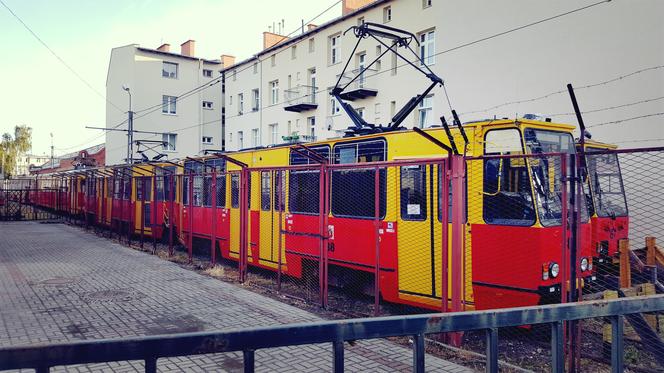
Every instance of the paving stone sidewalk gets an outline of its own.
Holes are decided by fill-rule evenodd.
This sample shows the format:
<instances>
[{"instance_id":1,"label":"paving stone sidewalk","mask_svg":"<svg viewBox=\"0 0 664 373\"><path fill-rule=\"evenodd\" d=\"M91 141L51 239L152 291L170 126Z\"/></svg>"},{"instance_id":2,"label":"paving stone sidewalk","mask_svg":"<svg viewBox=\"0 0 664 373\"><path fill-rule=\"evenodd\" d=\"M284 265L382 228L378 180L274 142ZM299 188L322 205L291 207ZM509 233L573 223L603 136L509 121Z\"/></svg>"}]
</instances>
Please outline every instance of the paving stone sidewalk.
<instances>
[{"instance_id":1,"label":"paving stone sidewalk","mask_svg":"<svg viewBox=\"0 0 664 373\"><path fill-rule=\"evenodd\" d=\"M318 316L234 285L204 276L157 257L127 248L77 228L59 224L42 224L34 222L0 223L0 347L41 343L139 336L209 330L224 330L322 320ZM346 370L353 372L380 372L411 371L412 354L411 350L384 340L370 340L347 346L345 354ZM311 372L332 371L331 344L260 350L256 352L256 370L260 372ZM226 353L158 360L158 370L164 372L242 372L242 353ZM143 372L143 362L113 362L102 364L58 368L53 371L101 372ZM463 372L471 370L438 358L426 356L427 371L446 372Z\"/></svg>"}]
</instances>

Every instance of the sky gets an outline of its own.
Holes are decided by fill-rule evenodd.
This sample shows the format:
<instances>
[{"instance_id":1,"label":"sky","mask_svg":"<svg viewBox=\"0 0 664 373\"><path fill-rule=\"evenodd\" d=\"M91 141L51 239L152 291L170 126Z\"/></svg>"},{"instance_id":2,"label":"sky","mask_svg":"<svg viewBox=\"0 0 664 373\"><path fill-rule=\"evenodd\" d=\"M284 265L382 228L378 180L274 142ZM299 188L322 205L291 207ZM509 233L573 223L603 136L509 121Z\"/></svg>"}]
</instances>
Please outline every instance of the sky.
<instances>
[{"instance_id":1,"label":"sky","mask_svg":"<svg viewBox=\"0 0 664 373\"><path fill-rule=\"evenodd\" d=\"M196 56L217 60L221 54L236 55L240 60L260 51L262 42L261 33L284 18L286 34L337 2L333 0L215 0L120 0L108 1L62 0L2 0L54 51L93 88L82 82L29 33L4 7L0 6L0 42L2 53L0 61L0 114L0 132L11 132L16 124L26 124L33 128L33 152L39 154L50 152L50 132L54 133L55 154L62 154L102 142L103 132L84 128L88 126L104 127L106 105L103 97L110 50L114 47L135 43L152 48L169 42L175 50L187 39L196 39ZM635 75L596 87L577 90L582 110L594 110L651 100L620 108L587 114L586 119L596 137L625 146L664 145L664 135L662 115L616 124L596 125L611 121L664 112L664 92L664 0L614 0L608 3L443 55L438 59L453 102L464 119L498 116L513 116L525 113L555 114L570 113L571 107L567 94L557 94L541 100L498 106L503 103L539 97L564 89L567 82L572 82L577 88L644 70ZM482 0L443 0L443 29L437 32L437 50L442 50L589 4L598 0L562 0L558 1L512 0L489 2ZM341 14L339 4L313 22L320 24ZM574 116L564 114L553 119L575 124ZM116 106L125 107L128 103L120 102Z\"/></svg>"},{"instance_id":2,"label":"sky","mask_svg":"<svg viewBox=\"0 0 664 373\"><path fill-rule=\"evenodd\" d=\"M103 96L111 48L135 43L152 49L168 42L176 52L181 43L189 39L196 39L196 56L217 60L224 53L243 59L262 49L262 33L275 23L284 21L286 34L300 27L303 18L307 22L335 3L337 0L294 0L284 1L262 0L249 1L239 0L124 0L102 1L76 0L2 0L59 56L95 89L82 82L27 31L5 8L0 5L0 43L2 54L0 61L0 81L4 89L0 90L0 133L12 132L15 125L25 124L33 127L33 153L50 153L50 132L54 134L55 155L74 151L85 146L104 142L100 131L85 129L86 126L104 127L106 105ZM336 5L313 23L321 23L333 18L341 13L341 5ZM114 103L120 107L128 106L126 102Z\"/></svg>"}]
</instances>

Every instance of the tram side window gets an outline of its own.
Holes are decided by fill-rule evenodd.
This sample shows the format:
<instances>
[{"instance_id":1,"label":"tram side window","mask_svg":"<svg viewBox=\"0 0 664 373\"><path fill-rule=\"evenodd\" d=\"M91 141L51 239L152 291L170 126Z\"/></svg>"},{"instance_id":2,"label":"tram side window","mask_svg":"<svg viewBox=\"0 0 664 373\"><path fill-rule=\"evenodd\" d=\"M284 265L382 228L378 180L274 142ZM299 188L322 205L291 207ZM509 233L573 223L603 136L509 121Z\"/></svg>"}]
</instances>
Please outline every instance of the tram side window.
<instances>
[{"instance_id":1,"label":"tram side window","mask_svg":"<svg viewBox=\"0 0 664 373\"><path fill-rule=\"evenodd\" d=\"M231 205L234 209L239 207L239 175L237 174L232 174L231 177Z\"/></svg>"},{"instance_id":2,"label":"tram side window","mask_svg":"<svg viewBox=\"0 0 664 373\"><path fill-rule=\"evenodd\" d=\"M266 211L270 211L271 201L270 199L271 195L271 173L267 171L261 172L261 210Z\"/></svg>"},{"instance_id":3,"label":"tram side window","mask_svg":"<svg viewBox=\"0 0 664 373\"><path fill-rule=\"evenodd\" d=\"M436 202L438 208L437 209L438 221L442 222L442 207L440 201L442 190L442 182L443 172L440 166L438 166L438 193L437 197L438 199ZM452 209L453 187L451 178L448 182L448 195L447 204L448 218L448 222L452 222ZM468 203L467 198L466 198L466 203L465 207L466 211L466 219L467 215ZM467 192L467 185L468 181L466 176L465 181L465 186L464 188Z\"/></svg>"},{"instance_id":4,"label":"tram side window","mask_svg":"<svg viewBox=\"0 0 664 373\"><path fill-rule=\"evenodd\" d=\"M286 171L275 171L274 196L274 211L285 211L285 203L284 199L285 195L285 181Z\"/></svg>"},{"instance_id":5,"label":"tram side window","mask_svg":"<svg viewBox=\"0 0 664 373\"><path fill-rule=\"evenodd\" d=\"M126 178L124 179L123 188L123 198L124 200L128 200L130 199L131 189L131 180L130 178Z\"/></svg>"},{"instance_id":6,"label":"tram side window","mask_svg":"<svg viewBox=\"0 0 664 373\"><path fill-rule=\"evenodd\" d=\"M291 171L289 175L289 210L294 213L307 214L319 214L320 178L320 171L316 170L301 170L299 171Z\"/></svg>"},{"instance_id":7,"label":"tram side window","mask_svg":"<svg viewBox=\"0 0 664 373\"><path fill-rule=\"evenodd\" d=\"M484 160L483 207L484 220L489 224L527 226L534 224L535 220L535 215L527 164L524 158L489 158ZM519 131L515 129L489 130L485 137L485 156L524 154Z\"/></svg>"},{"instance_id":8,"label":"tram side window","mask_svg":"<svg viewBox=\"0 0 664 373\"><path fill-rule=\"evenodd\" d=\"M595 206L597 215L602 217L627 216L627 207L625 198L623 182L617 154L593 154L594 149L590 148L586 156L587 160L589 179L594 198Z\"/></svg>"},{"instance_id":9,"label":"tram side window","mask_svg":"<svg viewBox=\"0 0 664 373\"><path fill-rule=\"evenodd\" d=\"M376 195L375 180L375 168L365 168L365 169L337 170L332 172L332 181L331 202L332 212L335 216L363 218L375 218L375 199ZM386 144L383 139L369 141L349 143L336 145L334 149L334 159L336 164L351 163L363 163L384 161L386 157ZM386 208L386 170L382 167L379 171L379 188L378 192L379 202L379 210L378 214L381 219L385 216Z\"/></svg>"},{"instance_id":10,"label":"tram side window","mask_svg":"<svg viewBox=\"0 0 664 373\"><path fill-rule=\"evenodd\" d=\"M136 199L140 201L151 201L151 179L144 177L135 178L136 182L135 181ZM143 195L143 191L145 191L145 196ZM142 186L145 185L145 187Z\"/></svg>"},{"instance_id":11,"label":"tram side window","mask_svg":"<svg viewBox=\"0 0 664 373\"><path fill-rule=\"evenodd\" d=\"M136 182L134 183L135 187L136 199L138 201L143 201L143 184L144 180L141 178L136 178Z\"/></svg>"},{"instance_id":12,"label":"tram side window","mask_svg":"<svg viewBox=\"0 0 664 373\"><path fill-rule=\"evenodd\" d=\"M164 201L165 199L165 183L166 185L165 177L162 170L158 169L156 170L155 183L155 193L156 200L160 201Z\"/></svg>"},{"instance_id":13,"label":"tram side window","mask_svg":"<svg viewBox=\"0 0 664 373\"><path fill-rule=\"evenodd\" d=\"M290 171L288 175L289 185L288 193L289 209L292 213L307 214L319 214L320 184L320 171L313 169L311 170L304 170ZM290 157L290 165L314 165L318 163L303 154L308 154L311 158L317 155L329 160L330 156L330 147L326 145L309 148L317 154L309 154L306 150L302 150L301 153L291 150ZM275 197L275 206L278 201L282 210L284 201L280 201ZM281 183L285 183L285 174L282 176Z\"/></svg>"},{"instance_id":14,"label":"tram side window","mask_svg":"<svg viewBox=\"0 0 664 373\"><path fill-rule=\"evenodd\" d=\"M185 205L189 205L189 176L185 176L181 179L182 181L182 196L183 204Z\"/></svg>"},{"instance_id":15,"label":"tram side window","mask_svg":"<svg viewBox=\"0 0 664 373\"><path fill-rule=\"evenodd\" d=\"M194 206L201 206L202 204L203 198L203 176L194 176L193 181L193 200Z\"/></svg>"},{"instance_id":16,"label":"tram side window","mask_svg":"<svg viewBox=\"0 0 664 373\"><path fill-rule=\"evenodd\" d=\"M203 205L206 207L211 207L212 203L212 176L205 176L203 179Z\"/></svg>"},{"instance_id":17,"label":"tram side window","mask_svg":"<svg viewBox=\"0 0 664 373\"><path fill-rule=\"evenodd\" d=\"M240 191L240 175L236 173L231 175L231 205L234 209L239 207ZM248 209L251 205L251 177L249 177L247 181L248 187Z\"/></svg>"},{"instance_id":18,"label":"tram side window","mask_svg":"<svg viewBox=\"0 0 664 373\"><path fill-rule=\"evenodd\" d=\"M216 206L219 207L225 207L226 205L226 176L224 175L220 175L216 176Z\"/></svg>"},{"instance_id":19,"label":"tram side window","mask_svg":"<svg viewBox=\"0 0 664 373\"><path fill-rule=\"evenodd\" d=\"M427 193L426 189L425 166L406 166L401 167L400 182L400 207L402 219L407 220L426 220L427 216L427 206L426 199Z\"/></svg>"}]
</instances>

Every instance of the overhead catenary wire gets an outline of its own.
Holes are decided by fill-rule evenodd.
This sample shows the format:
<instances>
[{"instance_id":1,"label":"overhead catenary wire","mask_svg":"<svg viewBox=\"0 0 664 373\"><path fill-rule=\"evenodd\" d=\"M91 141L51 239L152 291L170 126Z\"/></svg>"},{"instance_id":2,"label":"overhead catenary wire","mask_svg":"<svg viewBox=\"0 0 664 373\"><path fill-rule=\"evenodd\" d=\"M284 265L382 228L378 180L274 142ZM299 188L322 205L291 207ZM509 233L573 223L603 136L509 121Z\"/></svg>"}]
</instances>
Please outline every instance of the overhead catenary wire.
<instances>
[{"instance_id":1,"label":"overhead catenary wire","mask_svg":"<svg viewBox=\"0 0 664 373\"><path fill-rule=\"evenodd\" d=\"M494 38L502 36L569 15L606 3L611 0L604 0L539 20L478 39L458 45L440 52L432 54L438 56L480 43ZM186 98L193 94L205 89L221 81L222 77L212 81L184 93ZM365 79L383 74L393 69L385 69L385 70L365 75ZM310 21L311 22L341 2L337 1ZM195 125L169 131L168 133L176 133L202 124ZM299 98L328 91L327 89L320 89ZM237 74L247 70L253 66L248 64L247 66L234 72ZM282 102L276 102L276 103L261 107L261 110L282 104ZM160 108L164 103L161 103L142 110ZM226 116L225 119L230 119L241 116L241 114L230 116ZM288 49L284 48L274 53L276 55ZM407 66L408 62L396 66L396 68ZM605 84L609 82L602 82L594 85ZM630 76L640 72L635 72L627 75ZM300 28L289 34L290 35L297 32ZM147 113L133 119L139 118L148 114ZM147 138L155 137L156 135L147 136ZM410 62L415 63L419 58ZM613 79L616 80L621 79L621 77ZM643 71L654 69L649 68ZM578 87L581 89L588 87ZM560 93L567 92L562 90ZM220 119L214 121L220 121Z\"/></svg>"},{"instance_id":2,"label":"overhead catenary wire","mask_svg":"<svg viewBox=\"0 0 664 373\"><path fill-rule=\"evenodd\" d=\"M588 114L618 109L646 103L657 101L664 99L664 96L654 98L646 99L638 101L625 104L608 107L597 109L585 111L580 112L583 114ZM576 114L572 112L564 113L548 114L544 116L546 117L569 116Z\"/></svg>"},{"instance_id":3,"label":"overhead catenary wire","mask_svg":"<svg viewBox=\"0 0 664 373\"><path fill-rule=\"evenodd\" d=\"M461 44L443 51L433 54L433 56L437 56L448 53L476 44L498 37L559 18L578 12L597 6L610 1L611 0L605 0L558 14L517 27L513 28L475 40ZM183 93L183 97L176 96L178 100L184 99L203 90L207 89L221 81L223 77L219 78L192 89ZM138 119L158 110L162 107L163 103L159 103L135 112L140 113L150 109L150 111L134 118L134 120ZM312 22L317 19L342 1L339 0L327 8L312 19L306 23ZM387 69L371 74L366 74L364 79L383 74L392 69ZM235 74L248 70L253 65L247 65L245 68L235 71ZM320 89L310 94L324 93L327 89ZM301 29L299 27L285 37L285 38L290 36ZM285 47L274 54L277 55L287 50ZM410 63L404 63L395 67L397 68L406 66ZM409 62L414 63L419 62L419 58ZM261 108L266 108L271 106L264 106ZM233 117L226 117L227 120ZM301 96L306 97L307 95Z\"/></svg>"},{"instance_id":4,"label":"overhead catenary wire","mask_svg":"<svg viewBox=\"0 0 664 373\"><path fill-rule=\"evenodd\" d=\"M96 89L84 78L75 70L62 58L40 37L2 0L0 0L0 4L4 6L13 17L41 44L64 66L82 82L96 94L118 110L122 112L124 111L112 102L104 95Z\"/></svg>"},{"instance_id":5,"label":"overhead catenary wire","mask_svg":"<svg viewBox=\"0 0 664 373\"><path fill-rule=\"evenodd\" d=\"M483 109L466 112L462 114L468 114L483 113L492 110L511 105L534 102L537 101L568 92L567 90L561 90L553 92L538 97L507 102L487 108ZM639 69L628 74L619 76L608 80L573 88L577 91L609 84L634 76L647 72L664 68L664 65L659 65L646 68Z\"/></svg>"},{"instance_id":6,"label":"overhead catenary wire","mask_svg":"<svg viewBox=\"0 0 664 373\"><path fill-rule=\"evenodd\" d=\"M207 89L221 82L223 78L222 76L211 81L193 88L180 94L181 95L176 96L178 100L185 98ZM320 17L342 2L342 0L336 0L333 4L328 7L306 22L308 23L313 22ZM146 111L161 108L164 103L161 102L154 105L135 111L135 113L139 114ZM301 30L301 27L298 27L288 34L283 36L284 39L289 37ZM252 67L253 66L249 65L241 70L236 71L236 73L242 72ZM283 49L276 52L275 55L277 55L287 50ZM148 113L134 118L135 119L139 118L148 114Z\"/></svg>"},{"instance_id":7,"label":"overhead catenary wire","mask_svg":"<svg viewBox=\"0 0 664 373\"><path fill-rule=\"evenodd\" d=\"M599 123L587 126L589 128L602 126L616 124L627 122L640 119L664 115L664 112L658 112L660 113L655 113L642 115L629 118Z\"/></svg>"}]
</instances>

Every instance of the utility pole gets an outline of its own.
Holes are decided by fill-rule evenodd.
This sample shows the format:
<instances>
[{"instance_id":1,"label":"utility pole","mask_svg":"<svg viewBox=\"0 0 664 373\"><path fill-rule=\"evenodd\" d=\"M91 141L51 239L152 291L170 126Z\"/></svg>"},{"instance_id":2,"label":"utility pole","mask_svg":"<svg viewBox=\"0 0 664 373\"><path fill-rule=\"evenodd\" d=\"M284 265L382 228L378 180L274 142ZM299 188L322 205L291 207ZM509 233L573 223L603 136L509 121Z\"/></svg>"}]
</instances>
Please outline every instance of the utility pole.
<instances>
[{"instance_id":1,"label":"utility pole","mask_svg":"<svg viewBox=\"0 0 664 373\"><path fill-rule=\"evenodd\" d=\"M50 135L51 141L51 157L50 155L51 161L51 168L54 168L54 164L53 166L54 160L54 151L53 138L53 134L51 131Z\"/></svg>"},{"instance_id":2,"label":"utility pole","mask_svg":"<svg viewBox=\"0 0 664 373\"><path fill-rule=\"evenodd\" d=\"M127 85L123 85L123 89L128 93L129 97L128 123L127 144L127 154L126 163L131 164L133 160L133 115L131 99L131 94L130 89Z\"/></svg>"}]
</instances>

